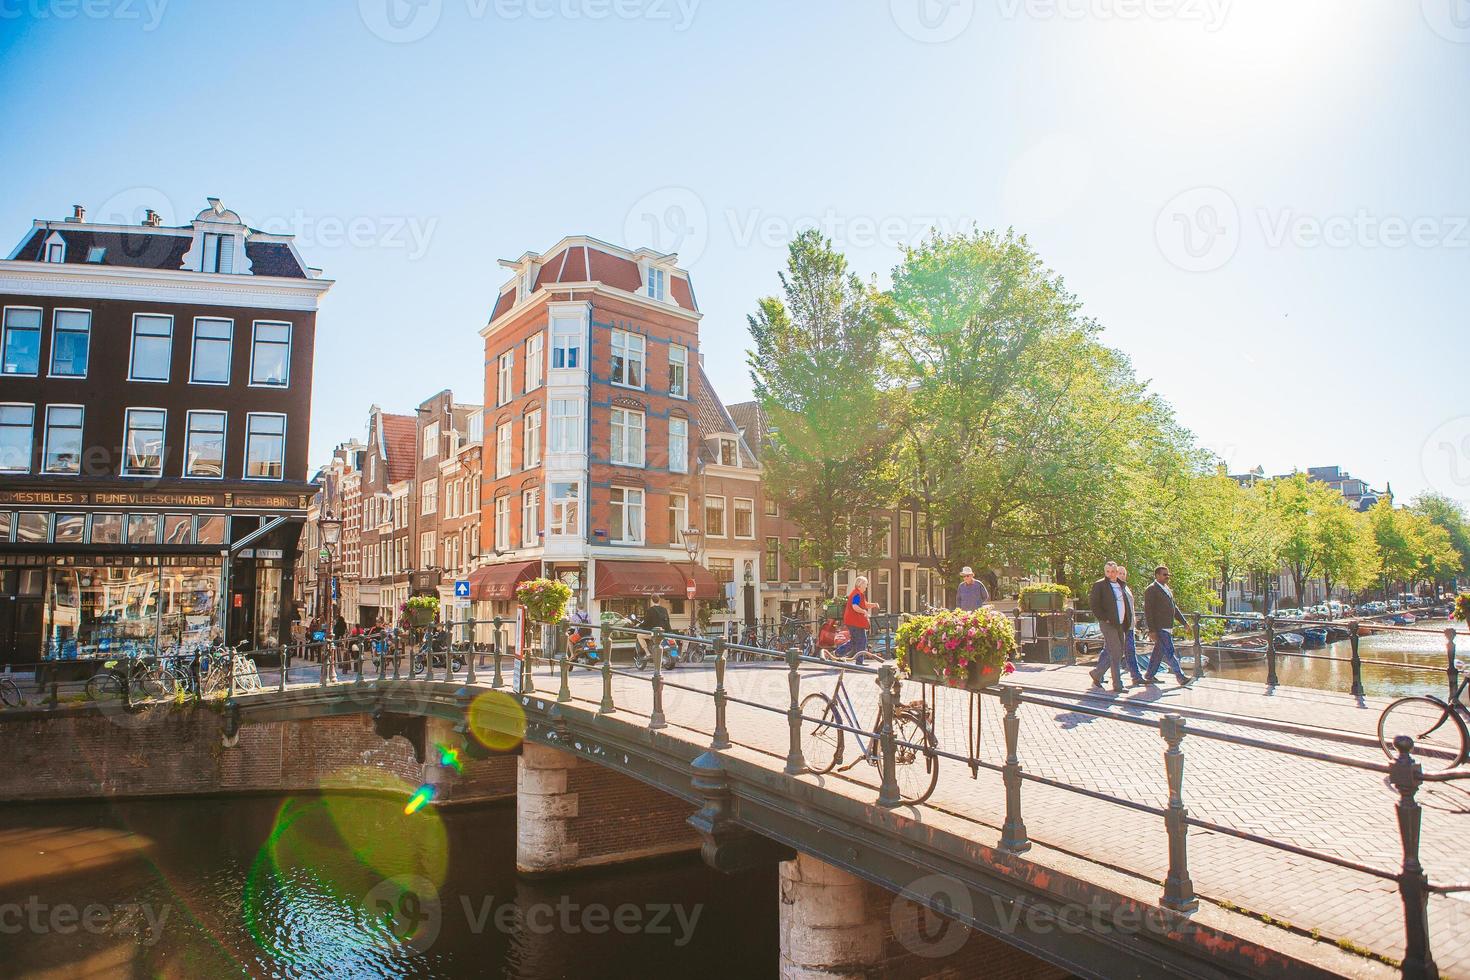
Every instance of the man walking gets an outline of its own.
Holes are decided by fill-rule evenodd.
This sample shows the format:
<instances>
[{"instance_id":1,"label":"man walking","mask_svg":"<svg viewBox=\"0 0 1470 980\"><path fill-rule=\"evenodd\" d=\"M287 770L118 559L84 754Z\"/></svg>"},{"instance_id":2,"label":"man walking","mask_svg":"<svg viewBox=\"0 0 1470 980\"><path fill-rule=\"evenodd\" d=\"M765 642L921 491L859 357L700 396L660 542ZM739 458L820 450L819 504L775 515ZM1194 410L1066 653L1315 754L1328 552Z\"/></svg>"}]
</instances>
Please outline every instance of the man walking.
<instances>
[{"instance_id":1,"label":"man walking","mask_svg":"<svg viewBox=\"0 0 1470 980\"><path fill-rule=\"evenodd\" d=\"M983 582L977 580L973 568L969 566L964 566L961 571L962 580L957 589L957 605L960 610L972 612L977 611L990 601L988 590Z\"/></svg>"},{"instance_id":2,"label":"man walking","mask_svg":"<svg viewBox=\"0 0 1470 980\"><path fill-rule=\"evenodd\" d=\"M1136 634L1135 629L1127 629L1125 633L1126 655L1126 664L1136 684L1140 682L1145 664L1145 660L1137 653ZM1119 564L1118 569L1118 581L1124 589L1129 607L1136 609L1136 599L1128 583L1128 570L1125 565Z\"/></svg>"},{"instance_id":3,"label":"man walking","mask_svg":"<svg viewBox=\"0 0 1470 980\"><path fill-rule=\"evenodd\" d=\"M1120 693L1124 690L1121 678L1120 666L1127 658L1126 635L1134 626L1134 612L1130 593L1118 579L1119 567L1116 562L1110 561L1105 564L1104 577L1093 584L1090 594L1089 605L1100 627L1104 642L1104 647L1097 664L1090 674L1094 687L1102 688L1104 675L1111 669L1114 693ZM1130 662L1128 666L1134 682L1142 685L1142 677L1138 675L1136 665Z\"/></svg>"},{"instance_id":4,"label":"man walking","mask_svg":"<svg viewBox=\"0 0 1470 980\"><path fill-rule=\"evenodd\" d=\"M1188 684L1174 647L1172 629L1176 621L1182 625L1188 625L1178 608L1169 585L1170 572L1167 566L1161 565L1155 569L1154 580L1145 591L1145 623L1153 643L1153 649L1145 672L1144 683L1157 684L1157 673L1162 663L1166 663L1173 673L1179 685L1184 686Z\"/></svg>"}]
</instances>

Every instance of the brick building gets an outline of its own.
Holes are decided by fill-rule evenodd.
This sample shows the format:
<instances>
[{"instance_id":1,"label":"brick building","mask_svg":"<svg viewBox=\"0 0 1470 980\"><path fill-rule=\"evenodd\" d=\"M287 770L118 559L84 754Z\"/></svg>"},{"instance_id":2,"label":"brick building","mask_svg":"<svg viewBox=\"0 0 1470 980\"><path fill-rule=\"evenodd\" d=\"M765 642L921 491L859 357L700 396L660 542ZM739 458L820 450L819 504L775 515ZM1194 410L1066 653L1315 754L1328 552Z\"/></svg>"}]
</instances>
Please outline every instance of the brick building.
<instances>
[{"instance_id":1,"label":"brick building","mask_svg":"<svg viewBox=\"0 0 1470 980\"><path fill-rule=\"evenodd\" d=\"M453 604L455 580L466 576L480 550L480 471L483 436L483 406L457 403L451 391L443 390L421 403L416 410L418 447L413 512L413 540L417 542L412 592L439 595L442 604ZM454 618L465 619L463 611Z\"/></svg>"},{"instance_id":2,"label":"brick building","mask_svg":"<svg viewBox=\"0 0 1470 980\"><path fill-rule=\"evenodd\" d=\"M369 626L381 618L392 624L397 620L399 609L414 589L414 490L416 485L418 438L414 416L388 413L375 404L369 411L364 465L360 479L361 517L359 530L361 559L357 586L358 596L357 623Z\"/></svg>"}]
</instances>

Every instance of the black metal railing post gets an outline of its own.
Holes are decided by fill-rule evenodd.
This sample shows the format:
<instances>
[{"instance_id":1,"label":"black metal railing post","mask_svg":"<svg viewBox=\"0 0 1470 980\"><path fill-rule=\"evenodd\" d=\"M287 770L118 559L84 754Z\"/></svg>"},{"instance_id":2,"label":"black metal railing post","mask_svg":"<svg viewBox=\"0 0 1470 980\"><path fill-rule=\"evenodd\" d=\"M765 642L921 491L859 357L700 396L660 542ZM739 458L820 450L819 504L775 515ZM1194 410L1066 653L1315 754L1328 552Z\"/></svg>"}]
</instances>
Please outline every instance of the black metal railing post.
<instances>
[{"instance_id":1,"label":"black metal railing post","mask_svg":"<svg viewBox=\"0 0 1470 980\"><path fill-rule=\"evenodd\" d=\"M667 726L663 705L663 696L664 682L662 673L663 639L663 629L655 628L651 634L650 641L652 647L653 665L652 692L653 702L648 725L649 729L660 729Z\"/></svg>"},{"instance_id":2,"label":"black metal railing post","mask_svg":"<svg viewBox=\"0 0 1470 980\"><path fill-rule=\"evenodd\" d=\"M517 693L524 695L536 692L533 677L533 661L531 652L526 641L523 627L516 652L520 668L519 673L519 682Z\"/></svg>"},{"instance_id":3,"label":"black metal railing post","mask_svg":"<svg viewBox=\"0 0 1470 980\"><path fill-rule=\"evenodd\" d=\"M1277 662L1274 625L1269 615L1264 619L1266 643L1267 667L1267 676L1266 685L1273 688L1278 685Z\"/></svg>"},{"instance_id":4,"label":"black metal railing post","mask_svg":"<svg viewBox=\"0 0 1470 980\"><path fill-rule=\"evenodd\" d=\"M360 635L354 644L356 649L354 654L356 673L355 680L357 684L361 684L365 683L364 660L366 637Z\"/></svg>"},{"instance_id":5,"label":"black metal railing post","mask_svg":"<svg viewBox=\"0 0 1470 980\"><path fill-rule=\"evenodd\" d=\"M1193 652L1194 656L1193 675L1195 680L1201 680L1204 675L1204 653L1202 641L1202 625L1200 613L1196 612L1191 615L1191 624L1193 640Z\"/></svg>"},{"instance_id":6,"label":"black metal railing post","mask_svg":"<svg viewBox=\"0 0 1470 980\"><path fill-rule=\"evenodd\" d=\"M1459 673L1456 660L1456 628L1452 626L1444 628L1444 633L1446 640L1446 671L1448 690L1448 702L1453 704L1456 699L1459 685Z\"/></svg>"},{"instance_id":7,"label":"black metal railing post","mask_svg":"<svg viewBox=\"0 0 1470 980\"><path fill-rule=\"evenodd\" d=\"M714 666L716 683L713 696L715 711L715 723L710 747L714 751L731 747L726 718L728 696L725 688L725 676L727 665L727 656L724 637L719 637L713 642Z\"/></svg>"},{"instance_id":8,"label":"black metal railing post","mask_svg":"<svg viewBox=\"0 0 1470 980\"><path fill-rule=\"evenodd\" d=\"M493 620L492 660L493 666L492 688L502 688L504 684L502 668L502 651L501 636L502 618L497 616Z\"/></svg>"},{"instance_id":9,"label":"black metal railing post","mask_svg":"<svg viewBox=\"0 0 1470 980\"><path fill-rule=\"evenodd\" d=\"M1362 663L1360 653L1360 643L1361 635L1359 622L1355 620L1349 624L1352 679L1350 694L1356 697L1361 697L1365 694L1362 682Z\"/></svg>"},{"instance_id":10,"label":"black metal railing post","mask_svg":"<svg viewBox=\"0 0 1470 980\"><path fill-rule=\"evenodd\" d=\"M1438 977L1439 973L1430 948L1428 913L1429 890L1427 877L1420 863L1421 807L1414 797L1423 781L1422 767L1412 757L1413 739L1406 735L1399 735L1393 740L1398 756L1390 766L1389 780L1401 796L1396 808L1403 853L1403 863L1398 882L1404 909L1405 933L1405 953L1401 968L1403 977L1415 980Z\"/></svg>"},{"instance_id":11,"label":"black metal railing post","mask_svg":"<svg viewBox=\"0 0 1470 980\"><path fill-rule=\"evenodd\" d=\"M601 636L602 646L602 652L600 665L602 681L602 695L597 714L604 715L609 714L615 711L612 689L612 643L610 634L605 629Z\"/></svg>"},{"instance_id":12,"label":"black metal railing post","mask_svg":"<svg viewBox=\"0 0 1470 980\"><path fill-rule=\"evenodd\" d=\"M805 771L806 766L801 748L800 673L800 651L793 647L787 650L788 682L790 700L788 709L789 743L788 753L784 770L788 774L797 774Z\"/></svg>"},{"instance_id":13,"label":"black metal railing post","mask_svg":"<svg viewBox=\"0 0 1470 980\"><path fill-rule=\"evenodd\" d=\"M403 643L401 635L396 635L389 640L388 646L392 653L393 679L395 682L401 680L400 661Z\"/></svg>"},{"instance_id":14,"label":"black metal railing post","mask_svg":"<svg viewBox=\"0 0 1470 980\"><path fill-rule=\"evenodd\" d=\"M1187 828L1188 812L1182 800L1182 785L1184 761L1181 745L1185 732L1185 718L1172 713L1160 721L1160 731L1168 746L1164 754L1168 787L1168 804L1165 820L1168 839L1169 865L1161 904L1166 908L1183 913L1192 912L1199 906L1188 871L1187 860Z\"/></svg>"},{"instance_id":15,"label":"black metal railing post","mask_svg":"<svg viewBox=\"0 0 1470 980\"><path fill-rule=\"evenodd\" d=\"M328 659L326 641L323 641L318 648L319 678L319 687L325 687L328 683Z\"/></svg>"},{"instance_id":16,"label":"black metal railing post","mask_svg":"<svg viewBox=\"0 0 1470 980\"><path fill-rule=\"evenodd\" d=\"M373 651L377 661L377 682L381 683L387 677L388 649L388 641L385 637L380 639L375 637L371 642ZM378 644L382 642L382 649L378 649Z\"/></svg>"},{"instance_id":17,"label":"black metal railing post","mask_svg":"<svg viewBox=\"0 0 1470 980\"><path fill-rule=\"evenodd\" d=\"M473 686L477 684L477 674L478 646L474 639L475 626L476 622L471 616L463 622L466 651L466 686Z\"/></svg>"},{"instance_id":18,"label":"black metal railing post","mask_svg":"<svg viewBox=\"0 0 1470 980\"><path fill-rule=\"evenodd\" d=\"M1006 756L1003 771L1003 780L1006 796L1006 814L1000 845L1003 850L1018 854L1029 850L1031 846L1022 816L1020 799L1022 780L1018 749L1019 724L1018 709L1021 702L1021 690L1013 684L1001 685L1000 695L1005 711L1003 723L1006 751Z\"/></svg>"},{"instance_id":19,"label":"black metal railing post","mask_svg":"<svg viewBox=\"0 0 1470 980\"><path fill-rule=\"evenodd\" d=\"M565 703L571 701L571 694L569 685L570 665L570 650L562 648L559 652L559 669L560 677L557 698L558 703Z\"/></svg>"},{"instance_id":20,"label":"black metal railing post","mask_svg":"<svg viewBox=\"0 0 1470 980\"><path fill-rule=\"evenodd\" d=\"M287 685L287 677L292 656L292 649L290 644L281 647L281 658L277 689L279 693L284 693Z\"/></svg>"},{"instance_id":21,"label":"black metal railing post","mask_svg":"<svg viewBox=\"0 0 1470 980\"><path fill-rule=\"evenodd\" d=\"M881 748L880 770L881 776L877 805L890 808L898 806L902 801L896 778L896 742L894 727L896 675L892 665L886 664L880 668L877 682L880 689L880 725L879 736Z\"/></svg>"},{"instance_id":22,"label":"black metal railing post","mask_svg":"<svg viewBox=\"0 0 1470 980\"><path fill-rule=\"evenodd\" d=\"M236 692L235 661L235 650L231 647L226 647L227 653L227 667L229 674L227 681L227 697L230 701L234 699Z\"/></svg>"}]
</instances>

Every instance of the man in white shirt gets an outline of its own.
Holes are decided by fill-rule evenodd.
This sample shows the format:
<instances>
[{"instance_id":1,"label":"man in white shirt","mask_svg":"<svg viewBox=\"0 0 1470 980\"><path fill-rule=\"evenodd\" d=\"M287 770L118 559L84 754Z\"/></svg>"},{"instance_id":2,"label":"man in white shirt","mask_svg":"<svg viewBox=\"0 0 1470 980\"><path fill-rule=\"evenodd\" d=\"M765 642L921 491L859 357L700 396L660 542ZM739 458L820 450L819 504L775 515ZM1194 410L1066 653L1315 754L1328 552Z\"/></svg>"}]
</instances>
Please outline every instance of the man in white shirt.
<instances>
[{"instance_id":1,"label":"man in white shirt","mask_svg":"<svg viewBox=\"0 0 1470 980\"><path fill-rule=\"evenodd\" d=\"M1143 680L1127 652L1126 635L1134 626L1132 595L1119 579L1119 565L1112 560L1105 564L1104 577L1092 585L1089 604L1102 632L1104 647L1097 664L1091 673L1094 688L1101 688L1104 676L1111 669L1114 693L1122 693L1121 665L1126 663L1135 685L1143 685Z\"/></svg>"}]
</instances>

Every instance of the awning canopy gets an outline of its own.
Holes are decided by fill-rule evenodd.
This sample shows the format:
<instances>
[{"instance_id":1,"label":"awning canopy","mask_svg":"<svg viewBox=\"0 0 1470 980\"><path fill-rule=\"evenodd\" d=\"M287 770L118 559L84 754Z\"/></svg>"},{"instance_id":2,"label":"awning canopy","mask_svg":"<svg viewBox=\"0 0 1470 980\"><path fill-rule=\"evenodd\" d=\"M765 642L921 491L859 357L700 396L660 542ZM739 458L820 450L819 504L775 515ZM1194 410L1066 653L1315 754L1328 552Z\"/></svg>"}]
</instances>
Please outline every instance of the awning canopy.
<instances>
[{"instance_id":1,"label":"awning canopy","mask_svg":"<svg viewBox=\"0 0 1470 980\"><path fill-rule=\"evenodd\" d=\"M707 568L691 563L674 563L660 561L604 560L597 561L595 599L659 595L685 598L690 579L695 583L695 599L717 599L725 596L722 585Z\"/></svg>"},{"instance_id":2,"label":"awning canopy","mask_svg":"<svg viewBox=\"0 0 1470 980\"><path fill-rule=\"evenodd\" d=\"M538 577L542 563L537 559L528 561L494 564L476 569L469 577L471 599L477 600L489 600L502 601L513 600L516 586L523 581Z\"/></svg>"}]
</instances>

